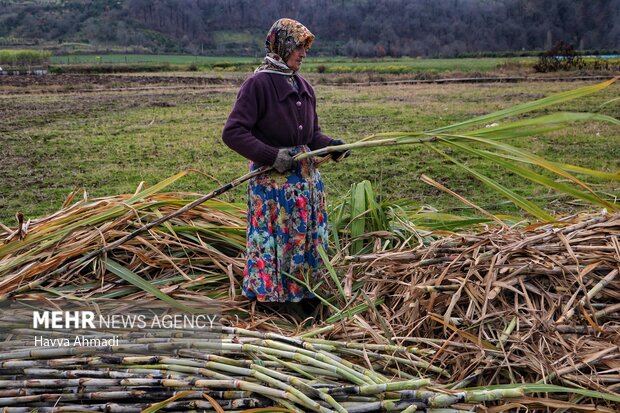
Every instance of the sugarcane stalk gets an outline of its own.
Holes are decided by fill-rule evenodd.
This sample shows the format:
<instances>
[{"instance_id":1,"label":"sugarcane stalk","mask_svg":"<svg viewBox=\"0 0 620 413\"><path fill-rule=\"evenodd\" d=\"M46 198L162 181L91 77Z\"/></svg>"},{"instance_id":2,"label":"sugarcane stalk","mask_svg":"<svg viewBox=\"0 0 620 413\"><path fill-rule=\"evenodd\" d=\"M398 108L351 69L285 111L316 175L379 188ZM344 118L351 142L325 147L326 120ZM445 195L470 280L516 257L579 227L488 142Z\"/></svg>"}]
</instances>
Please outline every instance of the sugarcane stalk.
<instances>
[{"instance_id":1,"label":"sugarcane stalk","mask_svg":"<svg viewBox=\"0 0 620 413\"><path fill-rule=\"evenodd\" d=\"M38 402L55 402L59 400L64 404L71 401L90 400L109 400L132 399L164 399L172 396L177 392L156 392L144 390L126 390L124 391L100 391L72 393L47 393L32 395L0 398L0 406L20 405ZM234 399L240 399L247 398L250 393L246 392L242 396L231 398ZM212 397L222 399L222 398L212 394L213 392L209 392ZM197 394L193 396L198 398L203 397ZM221 396L226 392L218 392ZM230 397L225 399L231 399Z\"/></svg>"},{"instance_id":2,"label":"sugarcane stalk","mask_svg":"<svg viewBox=\"0 0 620 413\"><path fill-rule=\"evenodd\" d=\"M381 412L392 412L397 411L399 412L411 406L415 406L417 411L418 406L423 408L421 409L425 411L425 407L417 402L402 400L392 401L388 400L386 401L378 401L366 403L345 404L348 413L358 413Z\"/></svg>"},{"instance_id":3,"label":"sugarcane stalk","mask_svg":"<svg viewBox=\"0 0 620 413\"><path fill-rule=\"evenodd\" d=\"M620 311L620 303L616 303L608 306L594 313L594 318L597 319L605 316L609 314L612 314L616 312Z\"/></svg>"},{"instance_id":4,"label":"sugarcane stalk","mask_svg":"<svg viewBox=\"0 0 620 413\"><path fill-rule=\"evenodd\" d=\"M382 393L406 390L411 390L430 385L431 381L428 379L419 379L417 380L401 381L370 385L356 386L347 386L328 389L327 393L331 395L348 394L360 395L364 396Z\"/></svg>"},{"instance_id":5,"label":"sugarcane stalk","mask_svg":"<svg viewBox=\"0 0 620 413\"><path fill-rule=\"evenodd\" d=\"M267 407L273 403L267 399L247 398L242 399L232 400L215 400L221 408L228 410L235 409L245 409ZM174 401L167 404L162 410L166 411L173 410L183 411L183 409L199 409L199 411L212 411L213 406L208 400L195 399L197 400L181 401Z\"/></svg>"},{"instance_id":6,"label":"sugarcane stalk","mask_svg":"<svg viewBox=\"0 0 620 413\"><path fill-rule=\"evenodd\" d=\"M474 390L465 392L465 401L469 403L472 402L494 401L522 397L525 395L525 390L522 388L514 388L512 389L501 389L479 390Z\"/></svg>"},{"instance_id":7,"label":"sugarcane stalk","mask_svg":"<svg viewBox=\"0 0 620 413\"><path fill-rule=\"evenodd\" d=\"M269 400L253 398L243 398L245 399L229 400L215 400L222 408L227 410L236 409L245 409L265 407L269 406L272 402ZM167 411L173 409L177 409L181 411L188 408L195 409L200 409L200 411L210 411L213 407L211 403L207 400L195 399L197 400L185 401L174 401L166 405L163 410Z\"/></svg>"},{"instance_id":8,"label":"sugarcane stalk","mask_svg":"<svg viewBox=\"0 0 620 413\"><path fill-rule=\"evenodd\" d=\"M87 413L96 412L125 413L139 413L149 405L125 405L121 406L113 403L105 403L107 404L95 405L74 405L50 407L44 406L36 406L36 408L30 407L7 407L3 409L3 413L31 413L34 411L38 413L60 413L69 412L74 413L89 412Z\"/></svg>"},{"instance_id":9,"label":"sugarcane stalk","mask_svg":"<svg viewBox=\"0 0 620 413\"><path fill-rule=\"evenodd\" d=\"M279 349L290 352L294 352L304 356L312 360L317 359L315 360L321 362L327 365L336 365L343 371L351 375L368 384L374 384L376 379L383 381L386 380L374 372L349 362L333 354L314 349L311 343L304 343L304 348L300 348L271 340L265 340L265 345L275 349Z\"/></svg>"},{"instance_id":10,"label":"sugarcane stalk","mask_svg":"<svg viewBox=\"0 0 620 413\"><path fill-rule=\"evenodd\" d=\"M289 393L289 398L299 404L314 411L326 413L322 407L295 388L259 372L247 368L232 366L227 364L214 362L199 363L189 360L179 360L166 357L160 357L159 361L169 364L146 365L142 367L177 371L210 377L220 380L233 380L232 377L225 376L202 367L196 367L196 365L201 365L245 377L253 377L264 382L270 386L283 390ZM169 382L174 386L179 387L191 386L190 382L178 380ZM130 386L133 382L128 380L122 384ZM102 386L110 383L100 384L94 381L93 385ZM203 382L205 380L198 380L193 384L197 387L199 382ZM139 382L141 386L149 383L146 382ZM140 357L141 360L150 359L147 357ZM317 392L308 387L313 393ZM131 361L140 361L135 358ZM184 364L173 364L180 362ZM162 379L162 384L166 384ZM2 383L0 381L0 388Z\"/></svg>"},{"instance_id":11,"label":"sugarcane stalk","mask_svg":"<svg viewBox=\"0 0 620 413\"><path fill-rule=\"evenodd\" d=\"M317 351L313 346L313 339L306 339L303 335L291 337L276 333L270 332L264 332L249 330L237 327L232 327L222 326L222 332L226 333L232 336L244 336L259 339L262 341L270 340L283 343L290 346L302 348L305 348L312 351ZM329 326L329 325L317 330L313 331L313 334L318 334L324 330L329 331L333 330L334 326ZM326 340L322 340L327 343L333 343Z\"/></svg>"},{"instance_id":12,"label":"sugarcane stalk","mask_svg":"<svg viewBox=\"0 0 620 413\"><path fill-rule=\"evenodd\" d=\"M258 365L253 365L252 368L266 375L272 376L276 379L284 382L288 382L304 391L304 393L310 396L318 398L326 402L331 407L340 413L347 413L345 409L335 400L330 395L313 388L302 380L298 378L286 375L282 373L268 369Z\"/></svg>"},{"instance_id":13,"label":"sugarcane stalk","mask_svg":"<svg viewBox=\"0 0 620 413\"><path fill-rule=\"evenodd\" d=\"M575 311L575 307L579 306L583 307L595 296L613 280L619 272L617 268L609 273L587 292L587 294L579 301L577 306L574 306L570 309L563 315L556 320L556 324L561 324L567 321L574 315Z\"/></svg>"},{"instance_id":14,"label":"sugarcane stalk","mask_svg":"<svg viewBox=\"0 0 620 413\"><path fill-rule=\"evenodd\" d=\"M172 391L156 391L143 389L139 390L120 390L71 393L51 393L46 391L40 394L22 395L26 392L22 389L16 390L14 396L5 395L0 398L0 406L5 406L18 405L35 402L53 402L60 400L64 403L69 401L94 400L143 399L145 400L154 399L162 400L173 396L178 392ZM198 392L185 396L185 398L202 398L202 393L208 394L215 399L219 401L224 400L230 400L249 399L253 393L245 391L222 391L208 390L203 392Z\"/></svg>"},{"instance_id":15,"label":"sugarcane stalk","mask_svg":"<svg viewBox=\"0 0 620 413\"><path fill-rule=\"evenodd\" d=\"M136 377L136 374L115 371L97 370L63 370L39 368L26 368L21 371L26 376L52 376L58 378L78 378L82 377L99 378L129 378Z\"/></svg>"},{"instance_id":16,"label":"sugarcane stalk","mask_svg":"<svg viewBox=\"0 0 620 413\"><path fill-rule=\"evenodd\" d=\"M306 339L322 334L329 332L333 330L335 326L333 325L327 325L322 327L314 329L313 329L305 333L298 336L298 338L302 339Z\"/></svg>"},{"instance_id":17,"label":"sugarcane stalk","mask_svg":"<svg viewBox=\"0 0 620 413\"><path fill-rule=\"evenodd\" d=\"M325 156L329 155L333 152L339 152L350 149L356 149L368 147L388 146L408 144L421 144L433 142L438 138L434 136L430 136L427 133L422 132L418 133L408 133L408 135L427 136L424 138L410 138L400 139L400 137L383 139L360 141L354 143L335 146L329 146L324 148L309 152L298 154L294 159L301 160L314 156ZM370 136L364 139L366 139L381 135L378 134Z\"/></svg>"},{"instance_id":18,"label":"sugarcane stalk","mask_svg":"<svg viewBox=\"0 0 620 413\"><path fill-rule=\"evenodd\" d=\"M515 330L517 323L518 317L514 315L510 322L502 332L498 340L498 348L503 348L510 335ZM477 377L484 371L485 367L481 365L470 375L461 381L450 386L451 389L457 389L461 388L466 387ZM487 353L484 361L490 362L496 358L495 353Z\"/></svg>"},{"instance_id":19,"label":"sugarcane stalk","mask_svg":"<svg viewBox=\"0 0 620 413\"><path fill-rule=\"evenodd\" d=\"M416 411L424 409L424 411L427 411L427 409L416 403L415 403L413 404L412 404L403 410L401 413L415 413Z\"/></svg>"},{"instance_id":20,"label":"sugarcane stalk","mask_svg":"<svg viewBox=\"0 0 620 413\"><path fill-rule=\"evenodd\" d=\"M434 354L433 350L420 349L420 348L413 346L402 346L368 343L346 342L340 342L321 339L308 338L304 338L304 341L311 342L315 347L329 351L344 348L348 349L369 350L380 351L388 353L400 353L420 355L425 355Z\"/></svg>"},{"instance_id":21,"label":"sugarcane stalk","mask_svg":"<svg viewBox=\"0 0 620 413\"><path fill-rule=\"evenodd\" d=\"M417 369L422 369L434 372L445 377L450 377L450 373L449 373L444 369L440 367L434 366L427 362L422 360L412 360L402 357L398 357L393 355L387 354L382 354L374 352L368 352L361 350L349 349L345 352L359 356L364 356L364 354L368 356L389 362L400 363L413 367Z\"/></svg>"},{"instance_id":22,"label":"sugarcane stalk","mask_svg":"<svg viewBox=\"0 0 620 413\"><path fill-rule=\"evenodd\" d=\"M525 393L523 388L515 388L511 389L474 390L450 394L443 394L437 393L429 397L428 396L428 407L448 407L454 404L464 403L502 400L512 398L523 397Z\"/></svg>"},{"instance_id":23,"label":"sugarcane stalk","mask_svg":"<svg viewBox=\"0 0 620 413\"><path fill-rule=\"evenodd\" d=\"M253 365L249 368L239 367L217 362L207 362L203 365L214 369L223 371L240 376L247 377L253 377L271 386L288 392L295 396L305 407L310 408L315 411L323 411L322 408L304 394L292 386L285 384L290 381L296 382L292 378L284 379L285 375L281 373L278 378L284 381L273 380L273 378L260 372L260 366ZM185 365L179 365L171 364L174 360L170 360L169 364L152 366L156 367L196 374L210 377L214 377L224 379L232 379L231 377L227 377L202 368ZM307 387L313 394L318 392L308 386ZM161 362L166 362L165 357ZM301 381L297 381L298 385Z\"/></svg>"},{"instance_id":24,"label":"sugarcane stalk","mask_svg":"<svg viewBox=\"0 0 620 413\"><path fill-rule=\"evenodd\" d=\"M305 407L321 413L328 413L332 411L325 408L315 401L311 399L302 392L287 383L287 381L281 381L255 370L249 374L250 375L264 382L289 393L291 396L289 400L295 401Z\"/></svg>"},{"instance_id":25,"label":"sugarcane stalk","mask_svg":"<svg viewBox=\"0 0 620 413\"><path fill-rule=\"evenodd\" d=\"M204 377L207 377L219 380L228 380L233 379L233 377L215 372L206 368L198 367L194 367L185 365L175 364L155 364L153 365L140 365L141 368L158 369L162 371L174 371L183 373L188 374L192 374ZM231 369L235 369L233 366Z\"/></svg>"},{"instance_id":26,"label":"sugarcane stalk","mask_svg":"<svg viewBox=\"0 0 620 413\"><path fill-rule=\"evenodd\" d=\"M179 356L218 362L234 366L241 367L250 367L254 362L253 360L245 359L234 359L227 357L221 356L216 354L206 353L197 350L187 349L181 349L176 352ZM277 368L281 363L277 361L267 361L263 360L262 362L265 367Z\"/></svg>"},{"instance_id":27,"label":"sugarcane stalk","mask_svg":"<svg viewBox=\"0 0 620 413\"><path fill-rule=\"evenodd\" d=\"M312 380L318 375L322 374L322 371L316 371L314 375L308 372L307 369L289 362L279 359L271 355L263 354L266 358L273 361L277 364L285 367L292 371L297 373L302 376L306 377L307 379ZM264 367L264 360L260 363L262 363Z\"/></svg>"},{"instance_id":28,"label":"sugarcane stalk","mask_svg":"<svg viewBox=\"0 0 620 413\"><path fill-rule=\"evenodd\" d=\"M327 370L354 383L359 384L363 383L368 384L369 379L365 377L360 377L359 373L351 370L342 365L332 364L326 363L312 357L292 351L286 351L275 348L264 347L260 347L253 345L244 345L248 350L257 353L264 353L291 359L323 369Z\"/></svg>"},{"instance_id":29,"label":"sugarcane stalk","mask_svg":"<svg viewBox=\"0 0 620 413\"><path fill-rule=\"evenodd\" d=\"M188 382L183 380L167 379L156 379L138 378L116 379L81 378L79 379L37 379L15 380L0 380L0 388L53 388L76 387L103 387L105 388L113 386L154 386L177 387L187 387L192 385Z\"/></svg>"},{"instance_id":30,"label":"sugarcane stalk","mask_svg":"<svg viewBox=\"0 0 620 413\"><path fill-rule=\"evenodd\" d=\"M3 409L3 413L60 413L67 412L74 413L83 412L136 413L142 412L150 406L147 404L125 404L121 405L114 403L96 404L87 405L81 404L50 407L46 406L20 407L7 407ZM196 400L188 403L178 402L172 402L163 410L167 412L192 413L218 413L208 401L200 400ZM226 408L229 413L243 413L249 408L258 407L266 407L265 403L261 401L257 402L251 399L247 400L241 400L237 403L224 402L222 407ZM305 413L297 409L291 409L294 412ZM228 410L230 408L236 410Z\"/></svg>"}]
</instances>

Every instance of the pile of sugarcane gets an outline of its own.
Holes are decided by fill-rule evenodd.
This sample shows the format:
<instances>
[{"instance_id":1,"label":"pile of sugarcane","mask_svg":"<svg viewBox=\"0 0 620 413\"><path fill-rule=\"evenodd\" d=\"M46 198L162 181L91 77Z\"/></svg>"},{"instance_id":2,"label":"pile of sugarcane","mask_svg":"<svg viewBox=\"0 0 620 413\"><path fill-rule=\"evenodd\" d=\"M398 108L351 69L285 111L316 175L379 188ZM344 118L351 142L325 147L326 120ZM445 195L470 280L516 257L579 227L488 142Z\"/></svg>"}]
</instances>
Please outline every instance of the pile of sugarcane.
<instances>
[{"instance_id":1,"label":"pile of sugarcane","mask_svg":"<svg viewBox=\"0 0 620 413\"><path fill-rule=\"evenodd\" d=\"M171 179L149 188L140 188L133 194L74 201L73 196L68 199L64 208L51 216L28 222L18 215L19 224L15 227L0 226L0 300L32 294L48 297L61 297L72 293L88 299L111 298L139 299L153 293L142 289L147 283L170 295L179 292L187 300L203 300L236 297L243 263L241 258L245 247L245 209L219 201L210 201L158 226L119 246L107 254L82 262L84 256L109 244L150 222L179 209L196 198L196 194L157 193L175 179ZM61 269L68 264L75 264L65 270Z\"/></svg>"},{"instance_id":2,"label":"pile of sugarcane","mask_svg":"<svg viewBox=\"0 0 620 413\"><path fill-rule=\"evenodd\" d=\"M348 334L337 325L332 334L358 339L371 336L377 331L401 345L424 344L437 349L432 361L452 373L449 381L459 387L507 382L556 383L618 393L620 389L620 275L620 214L603 214L569 217L557 223L523 229L494 228L482 233L453 235L438 240L429 245L406 250L388 251L349 258L342 269L359 288L345 297L350 306L369 301L381 302L376 309L359 315L370 331L357 330Z\"/></svg>"},{"instance_id":3,"label":"pile of sugarcane","mask_svg":"<svg viewBox=\"0 0 620 413\"><path fill-rule=\"evenodd\" d=\"M144 337L126 337L116 346L94 347L26 348L15 338L6 342L8 350L0 354L0 404L5 412L72 412L213 411L242 411L250 408L281 406L293 412L413 412L420 411L450 413L470 411L480 402L509 401L514 405L560 405L589 410L591 406L524 396L536 392L566 393L568 389L552 386L517 385L483 389L455 390L433 383L429 378L394 379L392 375L386 375L386 361L380 354L391 354L392 364L426 352L414 347L345 343L312 338L310 333L303 337L287 337L276 334L223 327L218 333L203 336L195 333L168 338L154 336ZM582 392L584 396L607 397L606 403L620 402L620 397L607 396L593 392ZM601 404L598 411L613 411ZM365 360L367 364L355 362Z\"/></svg>"},{"instance_id":4,"label":"pile of sugarcane","mask_svg":"<svg viewBox=\"0 0 620 413\"><path fill-rule=\"evenodd\" d=\"M329 267L320 291L326 318L293 323L288 315L251 306L239 293L245 237L245 209L214 200L153 228L102 256L83 260L86 255L193 201L195 194L159 193L164 183L127 195L67 202L61 211L42 219L0 229L0 303L28 299L46 302L123 300L142 304L157 298L180 310L219 305L228 327L217 351L197 334L187 337L126 337L114 348L83 347L25 350L19 335L3 336L8 350L0 356L0 405L11 411L51 411L76 411L78 403L84 411L136 411L171 398L162 409L183 411L215 409L215 403L229 410L275 405L298 411L413 411L426 408L468 409L486 397L502 406L552 406L588 410L598 397L601 412L618 402L620 352L618 347L620 280L619 215L580 215L558 223L524 229L492 228L480 233L443 235L423 234L420 245L349 258L340 251ZM318 329L306 337L288 338L313 325ZM471 386L490 386L491 393L466 390ZM543 392L547 397L524 397L522 393ZM562 390L547 383L564 385ZM506 387L507 383L526 383Z\"/></svg>"}]
</instances>

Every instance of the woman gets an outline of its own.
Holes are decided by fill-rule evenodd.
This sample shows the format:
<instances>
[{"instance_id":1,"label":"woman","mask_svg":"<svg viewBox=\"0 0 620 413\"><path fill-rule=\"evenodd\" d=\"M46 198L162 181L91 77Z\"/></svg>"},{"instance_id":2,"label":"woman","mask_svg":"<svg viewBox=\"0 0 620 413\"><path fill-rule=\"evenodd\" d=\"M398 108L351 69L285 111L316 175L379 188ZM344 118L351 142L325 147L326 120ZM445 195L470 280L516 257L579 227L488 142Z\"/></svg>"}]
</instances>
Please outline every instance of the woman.
<instances>
[{"instance_id":1,"label":"woman","mask_svg":"<svg viewBox=\"0 0 620 413\"><path fill-rule=\"evenodd\" d=\"M273 165L273 170L252 179L248 187L248 219L246 265L244 272L243 293L246 297L263 302L297 302L304 298L312 298L313 294L295 280L313 283L319 275L320 259L318 247L327 248L327 223L323 182L312 158L296 162L293 158L296 154L333 145L345 144L340 140L335 140L321 133L316 112L316 101L314 91L308 82L297 74L314 39L314 35L298 21L284 18L275 22L267 34L266 43L267 54L262 63L241 87L236 102L223 130L222 140L231 148L250 160L250 169L256 169L264 165ZM334 159L345 157L346 153L339 152L331 154Z\"/></svg>"}]
</instances>

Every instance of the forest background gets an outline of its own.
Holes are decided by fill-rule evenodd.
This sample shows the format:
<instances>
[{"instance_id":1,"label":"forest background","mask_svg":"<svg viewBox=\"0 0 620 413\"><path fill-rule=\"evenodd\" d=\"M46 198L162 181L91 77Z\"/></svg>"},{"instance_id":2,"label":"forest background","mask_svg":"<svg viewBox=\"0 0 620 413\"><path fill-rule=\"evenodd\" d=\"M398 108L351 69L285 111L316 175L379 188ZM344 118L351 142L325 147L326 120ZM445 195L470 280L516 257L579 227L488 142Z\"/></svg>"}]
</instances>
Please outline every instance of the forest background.
<instances>
[{"instance_id":1,"label":"forest background","mask_svg":"<svg viewBox=\"0 0 620 413\"><path fill-rule=\"evenodd\" d=\"M600 53L620 48L620 1L612 0L297 0L280 1L260 0L56 0L16 1L0 0L0 47L27 46L47 47L55 54L70 52L106 52L113 46L123 46L125 52L154 53L176 53L260 56L264 34L275 18L286 16L298 19L311 28L320 40L313 46L313 54L360 57L407 56L438 57L488 56L500 53L524 54L533 50L546 50L559 41L573 44L577 49Z\"/></svg>"}]
</instances>

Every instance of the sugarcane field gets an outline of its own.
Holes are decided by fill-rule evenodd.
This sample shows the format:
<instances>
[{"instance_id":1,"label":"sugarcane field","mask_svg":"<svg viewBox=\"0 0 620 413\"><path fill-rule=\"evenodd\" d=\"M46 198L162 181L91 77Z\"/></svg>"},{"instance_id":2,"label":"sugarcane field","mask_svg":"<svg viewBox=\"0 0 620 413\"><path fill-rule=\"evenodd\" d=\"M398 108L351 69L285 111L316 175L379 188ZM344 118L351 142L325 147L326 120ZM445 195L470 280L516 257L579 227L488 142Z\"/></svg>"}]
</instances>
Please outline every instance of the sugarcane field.
<instances>
[{"instance_id":1,"label":"sugarcane field","mask_svg":"<svg viewBox=\"0 0 620 413\"><path fill-rule=\"evenodd\" d=\"M7 2L0 42L0 413L84 412L349 412L455 413L548 412L620 412L620 55L592 56L585 49L616 49L592 29L576 50L551 63L559 49L544 53L503 42L510 55L469 56L471 42L448 40L439 34L431 44L413 43L354 41L320 29L322 14L308 15L301 3L280 10L309 23L308 28L291 19L266 18L276 3L264 2L262 15L255 5L214 0L183 3L193 13L176 11L176 3L126 1L44 5ZM247 119L274 110L293 95L294 133L305 134L305 99L313 103L314 140L262 149L276 141ZM84 28L79 33L32 38L18 21L26 15L62 19L58 7L72 9ZM262 193L281 178L309 175L306 186L321 193L318 209L295 191L292 202L274 207ZM208 23L239 12L249 22L246 30L206 29L200 43L182 32L209 14L202 4L218 5ZM293 22L305 37L286 53L300 60L264 58L265 32L275 20L266 42ZM293 87L262 108L262 97L250 95L261 76ZM264 278L265 292L254 284L252 264L262 271L273 243L278 280ZM339 2L350 26L373 27L355 11L376 6ZM302 270L278 268L288 250L302 245ZM120 19L131 43L101 39L119 27L110 18ZM276 236L257 236L263 215L270 215ZM287 298L270 299L271 282L289 289ZM319 240L289 235L301 228L319 232ZM258 38L258 51L237 50L251 36ZM182 22L173 34L153 21ZM334 10L329 16L336 34L344 25ZM88 20L97 9L108 26ZM440 3L425 6L442 16ZM241 148L231 137L253 143ZM309 1L327 10L332 3ZM297 213L295 225L281 224ZM275 128L287 128L284 116Z\"/></svg>"}]
</instances>

